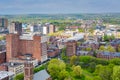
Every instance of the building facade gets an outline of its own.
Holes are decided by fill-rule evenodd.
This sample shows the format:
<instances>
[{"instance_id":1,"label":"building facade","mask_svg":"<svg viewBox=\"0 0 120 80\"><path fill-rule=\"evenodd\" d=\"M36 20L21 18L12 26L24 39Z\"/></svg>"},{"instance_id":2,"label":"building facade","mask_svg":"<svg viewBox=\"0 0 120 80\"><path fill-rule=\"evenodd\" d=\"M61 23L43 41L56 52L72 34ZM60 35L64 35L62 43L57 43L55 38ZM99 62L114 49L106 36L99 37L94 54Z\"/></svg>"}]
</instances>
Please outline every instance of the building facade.
<instances>
[{"instance_id":1,"label":"building facade","mask_svg":"<svg viewBox=\"0 0 120 80\"><path fill-rule=\"evenodd\" d=\"M0 27L3 28L7 28L8 26L8 19L4 18L0 18Z\"/></svg>"},{"instance_id":2,"label":"building facade","mask_svg":"<svg viewBox=\"0 0 120 80\"><path fill-rule=\"evenodd\" d=\"M55 25L50 24L49 27L49 33L54 33L55 31Z\"/></svg>"},{"instance_id":3,"label":"building facade","mask_svg":"<svg viewBox=\"0 0 120 80\"><path fill-rule=\"evenodd\" d=\"M24 55L24 54L28 53L32 54L33 58L37 59L39 63L40 62L41 62L47 59L47 43L45 37L44 37L40 35L35 35L37 34L33 35L27 35L29 34L21 35L21 36L18 34L8 34L6 37L6 43L7 41L6 47L7 59L8 63L10 59L17 58L20 56Z\"/></svg>"},{"instance_id":4,"label":"building facade","mask_svg":"<svg viewBox=\"0 0 120 80\"><path fill-rule=\"evenodd\" d=\"M33 80L33 64L28 62L25 62L24 65L24 80Z\"/></svg>"},{"instance_id":5,"label":"building facade","mask_svg":"<svg viewBox=\"0 0 120 80\"><path fill-rule=\"evenodd\" d=\"M76 55L76 52L77 42L73 40L69 41L66 43L66 54L67 56L71 56Z\"/></svg>"},{"instance_id":6,"label":"building facade","mask_svg":"<svg viewBox=\"0 0 120 80\"><path fill-rule=\"evenodd\" d=\"M1 51L0 54L0 64L7 62L6 61L6 51Z\"/></svg>"},{"instance_id":7,"label":"building facade","mask_svg":"<svg viewBox=\"0 0 120 80\"><path fill-rule=\"evenodd\" d=\"M22 23L18 22L13 22L11 23L10 24L10 25L8 29L9 29L9 33L16 33L21 34L22 32Z\"/></svg>"}]
</instances>

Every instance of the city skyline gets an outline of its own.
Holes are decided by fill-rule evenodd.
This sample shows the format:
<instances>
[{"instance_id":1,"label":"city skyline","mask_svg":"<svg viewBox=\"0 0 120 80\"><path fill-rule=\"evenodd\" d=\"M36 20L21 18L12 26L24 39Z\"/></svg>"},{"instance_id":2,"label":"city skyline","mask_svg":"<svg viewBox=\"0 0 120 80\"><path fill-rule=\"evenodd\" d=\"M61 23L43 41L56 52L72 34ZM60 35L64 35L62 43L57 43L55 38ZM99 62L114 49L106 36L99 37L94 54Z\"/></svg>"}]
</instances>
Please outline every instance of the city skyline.
<instances>
[{"instance_id":1,"label":"city skyline","mask_svg":"<svg viewBox=\"0 0 120 80\"><path fill-rule=\"evenodd\" d=\"M110 0L112 1L108 0L4 0L4 1L2 0L0 3L0 14L59 14L64 13L62 14L75 13L118 13L120 12L120 8L118 7L120 7L119 2L120 4L120 0Z\"/></svg>"}]
</instances>

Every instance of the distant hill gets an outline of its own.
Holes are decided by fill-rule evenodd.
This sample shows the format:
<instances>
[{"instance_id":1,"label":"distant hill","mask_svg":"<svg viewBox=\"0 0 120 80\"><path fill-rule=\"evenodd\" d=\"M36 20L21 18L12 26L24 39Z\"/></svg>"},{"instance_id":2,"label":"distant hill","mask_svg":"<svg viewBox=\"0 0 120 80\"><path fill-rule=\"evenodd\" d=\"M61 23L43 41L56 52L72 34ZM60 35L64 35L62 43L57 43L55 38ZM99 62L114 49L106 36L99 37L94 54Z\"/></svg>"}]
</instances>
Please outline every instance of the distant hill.
<instances>
[{"instance_id":1,"label":"distant hill","mask_svg":"<svg viewBox=\"0 0 120 80\"><path fill-rule=\"evenodd\" d=\"M92 14L93 13L89 14L85 13L87 14L27 14L13 15L0 15L0 17L4 17L9 19L9 21L22 21L20 22L24 21L22 22L27 22L28 19L29 21L30 22L44 19L51 20L63 20L67 19L72 20L81 19L85 20L102 19L105 23L120 24L120 13L102 13L94 14L96 13Z\"/></svg>"}]
</instances>

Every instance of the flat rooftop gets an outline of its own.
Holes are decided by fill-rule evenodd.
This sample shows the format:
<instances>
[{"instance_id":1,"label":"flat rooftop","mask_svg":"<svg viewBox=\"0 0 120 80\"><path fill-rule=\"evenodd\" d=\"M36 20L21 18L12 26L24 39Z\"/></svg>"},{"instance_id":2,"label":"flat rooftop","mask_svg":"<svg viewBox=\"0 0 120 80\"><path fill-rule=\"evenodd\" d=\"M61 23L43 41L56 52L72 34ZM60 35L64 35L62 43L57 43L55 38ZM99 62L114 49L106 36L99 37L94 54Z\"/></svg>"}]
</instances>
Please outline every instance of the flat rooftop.
<instances>
[{"instance_id":1,"label":"flat rooftop","mask_svg":"<svg viewBox=\"0 0 120 80\"><path fill-rule=\"evenodd\" d=\"M0 71L0 80L1 80L7 77L12 76L15 74L12 72L4 71Z\"/></svg>"}]
</instances>

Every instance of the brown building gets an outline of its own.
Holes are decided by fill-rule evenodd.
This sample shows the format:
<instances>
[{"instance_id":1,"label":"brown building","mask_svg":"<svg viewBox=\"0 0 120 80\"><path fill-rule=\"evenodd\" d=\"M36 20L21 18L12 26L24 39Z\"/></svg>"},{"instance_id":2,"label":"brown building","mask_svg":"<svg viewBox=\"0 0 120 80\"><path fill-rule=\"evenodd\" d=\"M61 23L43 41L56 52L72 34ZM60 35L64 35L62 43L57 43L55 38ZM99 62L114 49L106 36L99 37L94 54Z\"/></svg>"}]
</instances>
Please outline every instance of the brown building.
<instances>
[{"instance_id":1,"label":"brown building","mask_svg":"<svg viewBox=\"0 0 120 80\"><path fill-rule=\"evenodd\" d=\"M8 34L6 37L6 43L7 41L6 45L7 61L9 62L10 59L17 58L20 56L24 55L24 54L28 53L32 54L33 58L37 59L38 61L42 61L41 62L46 60L47 58L47 47L46 38L43 36L38 35L34 34L35 35L27 34L21 35L21 36L17 34Z\"/></svg>"},{"instance_id":2,"label":"brown building","mask_svg":"<svg viewBox=\"0 0 120 80\"><path fill-rule=\"evenodd\" d=\"M73 40L69 41L66 43L66 54L67 56L71 56L76 55L76 52L77 42Z\"/></svg>"},{"instance_id":3,"label":"brown building","mask_svg":"<svg viewBox=\"0 0 120 80\"><path fill-rule=\"evenodd\" d=\"M18 22L13 22L11 23L10 24L10 25L8 29L9 29L9 33L16 33L21 34L22 32L22 23Z\"/></svg>"},{"instance_id":4,"label":"brown building","mask_svg":"<svg viewBox=\"0 0 120 80\"><path fill-rule=\"evenodd\" d=\"M120 58L120 53L118 52L110 53L112 52L100 52L98 53L97 54L97 58L100 58L109 60L115 58Z\"/></svg>"},{"instance_id":5,"label":"brown building","mask_svg":"<svg viewBox=\"0 0 120 80\"><path fill-rule=\"evenodd\" d=\"M50 57L53 57L58 56L59 52L59 49L50 49L47 51L48 57L52 58Z\"/></svg>"},{"instance_id":6,"label":"brown building","mask_svg":"<svg viewBox=\"0 0 120 80\"><path fill-rule=\"evenodd\" d=\"M24 80L33 80L33 69L34 67L32 62L31 61L32 58L31 55L26 55L26 62L24 64Z\"/></svg>"},{"instance_id":7,"label":"brown building","mask_svg":"<svg viewBox=\"0 0 120 80\"><path fill-rule=\"evenodd\" d=\"M28 62L24 63L24 80L33 80L33 65L34 64Z\"/></svg>"},{"instance_id":8,"label":"brown building","mask_svg":"<svg viewBox=\"0 0 120 80\"><path fill-rule=\"evenodd\" d=\"M54 33L55 31L55 25L50 24L49 27L49 33Z\"/></svg>"},{"instance_id":9,"label":"brown building","mask_svg":"<svg viewBox=\"0 0 120 80\"><path fill-rule=\"evenodd\" d=\"M6 51L1 51L0 54L0 64L7 62L6 61Z\"/></svg>"},{"instance_id":10,"label":"brown building","mask_svg":"<svg viewBox=\"0 0 120 80\"><path fill-rule=\"evenodd\" d=\"M7 28L8 26L8 19L4 18L0 18L0 27Z\"/></svg>"}]
</instances>

